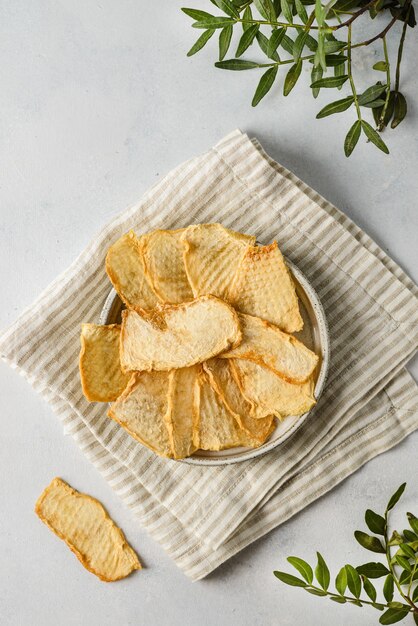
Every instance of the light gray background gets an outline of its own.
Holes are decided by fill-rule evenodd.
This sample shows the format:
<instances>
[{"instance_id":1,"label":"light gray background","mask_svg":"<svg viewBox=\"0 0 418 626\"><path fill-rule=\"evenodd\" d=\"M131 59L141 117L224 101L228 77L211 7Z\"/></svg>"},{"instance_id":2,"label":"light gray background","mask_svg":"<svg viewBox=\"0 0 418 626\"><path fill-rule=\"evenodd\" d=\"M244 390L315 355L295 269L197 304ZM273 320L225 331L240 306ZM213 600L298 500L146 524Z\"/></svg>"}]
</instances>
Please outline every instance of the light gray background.
<instances>
[{"instance_id":1,"label":"light gray background","mask_svg":"<svg viewBox=\"0 0 418 626\"><path fill-rule=\"evenodd\" d=\"M198 34L179 10L179 0L147 2L139 0L2 0L0 7L0 160L1 166L0 243L1 291L0 328L9 324L60 271L64 270L104 223L118 211L137 200L146 189L179 162L205 150L237 126L259 138L269 153L342 209L361 226L418 281L418 236L417 191L418 144L416 60L418 53L416 32L409 31L405 54L403 89L408 96L410 115L397 131L384 133L392 154L388 158L362 141L349 161L343 156L342 140L353 119L353 112L316 122L314 116L330 95L313 101L306 88L307 75L287 100L275 89L255 110L249 105L259 74L223 72L212 67L218 48L214 37L202 53L189 59L184 55ZM418 434L364 467L335 490L220 568L205 581L192 584L138 525L62 429L49 407L6 365L0 364L1 429L0 476L0 623L9 626L148 624L160 626L185 624L218 625L368 625L378 620L372 610L340 606L278 583L271 570L285 567L285 557L291 553L314 560L316 548L324 554L335 572L342 563L372 560L353 540L352 531L362 525L364 511L369 505L381 511L390 493L405 479L409 484L401 510L417 509ZM88 573L32 512L37 497L55 474L102 500L142 558L146 569L119 583L107 586ZM356 54L361 85L364 70L382 56L379 49ZM210 2L190 0L191 6L211 7Z\"/></svg>"}]
</instances>

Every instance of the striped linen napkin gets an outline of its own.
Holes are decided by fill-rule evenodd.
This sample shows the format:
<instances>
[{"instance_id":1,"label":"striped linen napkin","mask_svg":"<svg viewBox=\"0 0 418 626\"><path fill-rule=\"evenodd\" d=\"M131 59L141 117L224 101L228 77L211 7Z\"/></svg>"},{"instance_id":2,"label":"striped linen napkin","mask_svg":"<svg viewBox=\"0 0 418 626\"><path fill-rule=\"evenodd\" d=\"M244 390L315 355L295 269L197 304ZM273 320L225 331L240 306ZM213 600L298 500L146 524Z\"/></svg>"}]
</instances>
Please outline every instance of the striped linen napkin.
<instances>
[{"instance_id":1,"label":"striped linen napkin","mask_svg":"<svg viewBox=\"0 0 418 626\"><path fill-rule=\"evenodd\" d=\"M418 388L404 367L418 347L418 288L390 258L341 212L264 153L258 142L236 130L207 152L180 165L144 195L139 203L123 212L107 225L64 273L58 277L0 338L1 357L18 370L51 405L66 429L139 520L190 578L199 580L251 542L271 530L344 479L371 458L392 447L418 427ZM330 374L324 393L311 416L291 439L279 448L257 459L224 467L197 467L158 457L131 438L122 428L106 417L106 406L88 403L82 395L78 372L80 322L97 322L110 286L103 266L107 247L130 228L139 233L158 228L178 228L193 223L216 221L238 231L254 234L263 245L276 239L283 253L303 271L318 293L328 318L331 344Z\"/></svg>"}]
</instances>

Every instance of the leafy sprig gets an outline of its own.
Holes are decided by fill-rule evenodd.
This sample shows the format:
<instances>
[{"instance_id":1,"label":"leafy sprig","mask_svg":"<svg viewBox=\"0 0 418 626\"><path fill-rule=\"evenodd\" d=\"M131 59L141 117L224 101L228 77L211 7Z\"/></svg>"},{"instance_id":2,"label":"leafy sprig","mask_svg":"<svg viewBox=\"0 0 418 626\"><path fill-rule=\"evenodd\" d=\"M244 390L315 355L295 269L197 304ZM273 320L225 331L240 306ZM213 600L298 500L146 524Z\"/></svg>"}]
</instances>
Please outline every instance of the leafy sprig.
<instances>
[{"instance_id":1,"label":"leafy sprig","mask_svg":"<svg viewBox=\"0 0 418 626\"><path fill-rule=\"evenodd\" d=\"M385 555L386 563L378 562L370 562L354 567L349 564L342 566L335 579L335 591L330 589L330 571L322 555L318 551L315 571L305 560L291 555L287 560L297 571L301 577L281 571L275 571L274 575L281 581L289 585L302 588L310 594L327 597L340 604L353 604L360 607L367 605L383 612L379 620L382 625L394 624L410 614L418 625L418 518L410 512L406 513L410 528L389 533L389 514L403 494L406 484L404 482L391 497L383 516L368 508L365 514L365 522L372 535L357 529L354 535L359 544L366 549L375 553ZM382 590L383 598L378 601L378 592L370 579L385 578ZM394 600L395 588L400 598ZM315 578L318 584L314 583Z\"/></svg>"},{"instance_id":2,"label":"leafy sprig","mask_svg":"<svg viewBox=\"0 0 418 626\"><path fill-rule=\"evenodd\" d=\"M318 119L353 109L356 118L346 134L344 148L347 158L353 152L361 135L385 153L390 152L380 135L386 127L396 128L407 115L407 101L400 89L400 70L407 28L416 26L413 0L327 0L324 4L319 0L209 0L223 14L217 15L193 8L182 8L183 12L194 20L193 29L204 30L188 53L189 57L202 49L215 33L219 31L219 59L214 65L219 68L232 71L253 70L264 70L258 82L252 102L255 107L269 92L278 79L283 75L283 95L288 96L296 85L306 63L311 65L311 92L315 99L321 90L340 89L349 85L350 94L329 103L316 115ZM379 41L382 45L383 59L373 64L372 70L383 74L385 79L375 81L361 94L356 88L352 60L355 49L374 44ZM365 14L372 21L379 15L386 19L385 27L368 39L352 43L353 24ZM403 23L398 47L394 81L393 82L386 35L398 21ZM256 46L266 58L266 63L241 58L252 46ZM234 58L225 58L232 44L234 32L240 34ZM363 109L371 109L374 127L363 117Z\"/></svg>"}]
</instances>

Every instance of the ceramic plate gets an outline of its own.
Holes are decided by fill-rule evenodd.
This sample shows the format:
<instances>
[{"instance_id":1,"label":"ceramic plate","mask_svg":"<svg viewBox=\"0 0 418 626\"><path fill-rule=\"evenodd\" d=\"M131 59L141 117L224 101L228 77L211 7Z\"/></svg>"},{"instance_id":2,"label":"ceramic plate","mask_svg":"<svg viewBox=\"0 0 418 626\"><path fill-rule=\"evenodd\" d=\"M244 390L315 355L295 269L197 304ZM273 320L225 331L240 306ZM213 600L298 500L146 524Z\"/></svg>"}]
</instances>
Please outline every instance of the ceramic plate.
<instances>
[{"instance_id":1,"label":"ceramic plate","mask_svg":"<svg viewBox=\"0 0 418 626\"><path fill-rule=\"evenodd\" d=\"M319 356L319 361L315 374L315 398L318 400L323 390L326 379L329 361L329 341L327 324L323 308L315 291L302 273L294 264L287 260L287 264L293 275L300 304L301 313L304 321L304 327L302 331L294 335ZM302 415L294 417L286 417L282 422L278 422L276 428L267 441L258 448L235 448L218 452L204 451L197 451L192 456L178 461L190 464L212 466L229 464L249 460L264 454L281 445L308 419L314 409ZM104 324L120 323L123 304L113 288L109 294L104 304L100 318L99 323Z\"/></svg>"}]
</instances>

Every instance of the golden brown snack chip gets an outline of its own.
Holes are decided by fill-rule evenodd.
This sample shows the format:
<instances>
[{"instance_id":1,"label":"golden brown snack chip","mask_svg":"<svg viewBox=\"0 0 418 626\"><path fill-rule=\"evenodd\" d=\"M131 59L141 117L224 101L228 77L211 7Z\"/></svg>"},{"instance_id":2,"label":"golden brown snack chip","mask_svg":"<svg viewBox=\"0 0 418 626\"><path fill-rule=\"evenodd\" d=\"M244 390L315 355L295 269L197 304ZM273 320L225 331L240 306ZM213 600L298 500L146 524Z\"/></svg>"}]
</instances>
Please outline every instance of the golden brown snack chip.
<instances>
[{"instance_id":1,"label":"golden brown snack chip","mask_svg":"<svg viewBox=\"0 0 418 626\"><path fill-rule=\"evenodd\" d=\"M63 539L85 568L107 583L124 578L137 569L141 569L141 565L133 549L129 546L123 533L115 524L99 501L89 495L78 492L71 487L60 478L54 478L38 499L35 509L37 515L59 538Z\"/></svg>"},{"instance_id":2,"label":"golden brown snack chip","mask_svg":"<svg viewBox=\"0 0 418 626\"><path fill-rule=\"evenodd\" d=\"M217 451L229 448L241 446L252 447L258 447L260 442L241 429L234 417L225 404L220 396L211 385L206 373L202 371L199 377L199 416L196 446L203 450L210 450Z\"/></svg>"},{"instance_id":3,"label":"golden brown snack chip","mask_svg":"<svg viewBox=\"0 0 418 626\"><path fill-rule=\"evenodd\" d=\"M158 303L159 299L149 284L146 276L140 239L138 239L132 230L118 239L109 249L106 258L106 271L115 289L122 300L128 307L139 308L145 310L153 309Z\"/></svg>"},{"instance_id":4,"label":"golden brown snack chip","mask_svg":"<svg viewBox=\"0 0 418 626\"><path fill-rule=\"evenodd\" d=\"M282 331L277 327L257 317L243 314L239 314L242 333L242 341L240 345L227 352L222 354L222 358L236 358L250 360L266 367L285 380L292 383L303 383L311 376L318 362L318 356L293 336Z\"/></svg>"},{"instance_id":5,"label":"golden brown snack chip","mask_svg":"<svg viewBox=\"0 0 418 626\"><path fill-rule=\"evenodd\" d=\"M186 274L183 257L183 243L180 238L185 229L176 230L156 230L141 238L143 242L142 246L146 275L155 292L162 302L175 304L192 300L194 296Z\"/></svg>"},{"instance_id":6,"label":"golden brown snack chip","mask_svg":"<svg viewBox=\"0 0 418 626\"><path fill-rule=\"evenodd\" d=\"M168 409L165 420L167 425L170 442L174 458L179 459L190 455L197 449L193 443L195 412L197 378L201 368L201 365L194 365L190 367L173 370L169 373Z\"/></svg>"},{"instance_id":7,"label":"golden brown snack chip","mask_svg":"<svg viewBox=\"0 0 418 626\"><path fill-rule=\"evenodd\" d=\"M272 414L280 419L289 416L296 416L304 414L315 405L314 390L314 381L310 379L302 384L292 384L285 381L270 370L251 361L236 359L230 360L233 375L242 393L248 401L252 402L254 408L253 417L260 418Z\"/></svg>"},{"instance_id":8,"label":"golden brown snack chip","mask_svg":"<svg viewBox=\"0 0 418 626\"><path fill-rule=\"evenodd\" d=\"M169 372L142 372L133 374L127 387L121 396L110 407L108 415L117 422L134 438L161 456L169 457L173 456L165 417L168 409Z\"/></svg>"},{"instance_id":9,"label":"golden brown snack chip","mask_svg":"<svg viewBox=\"0 0 418 626\"><path fill-rule=\"evenodd\" d=\"M184 260L186 272L195 297L210 294L223 298L235 272L248 247L255 243L255 237L244 235L228 229L220 224L201 224L189 226L181 236L184 243Z\"/></svg>"},{"instance_id":10,"label":"golden brown snack chip","mask_svg":"<svg viewBox=\"0 0 418 626\"><path fill-rule=\"evenodd\" d=\"M129 310L123 312L121 342L121 363L124 370L148 371L153 370L167 370L189 366L207 359L238 344L241 339L240 326L236 312L226 303L212 296L204 296L188 303L163 306L154 312L152 316Z\"/></svg>"},{"instance_id":11,"label":"golden brown snack chip","mask_svg":"<svg viewBox=\"0 0 418 626\"><path fill-rule=\"evenodd\" d=\"M259 317L279 327L284 331L289 333L301 330L303 326L303 321L299 309L298 299L292 278L276 242L266 246L248 247L242 259L225 298L240 312Z\"/></svg>"},{"instance_id":12,"label":"golden brown snack chip","mask_svg":"<svg viewBox=\"0 0 418 626\"><path fill-rule=\"evenodd\" d=\"M274 416L269 416L259 419L257 419L251 416L253 409L252 405L242 394L232 374L229 361L218 358L214 358L202 364L209 377L210 382L219 395L242 429L253 438L258 440L260 444L264 442L274 429Z\"/></svg>"},{"instance_id":13,"label":"golden brown snack chip","mask_svg":"<svg viewBox=\"0 0 418 626\"><path fill-rule=\"evenodd\" d=\"M122 372L120 363L119 352L120 334L121 328L119 324L108 325L82 324L81 341L81 348L79 362L80 376L84 395L88 401L107 402L114 401L122 392L128 383L130 376Z\"/></svg>"}]
</instances>

